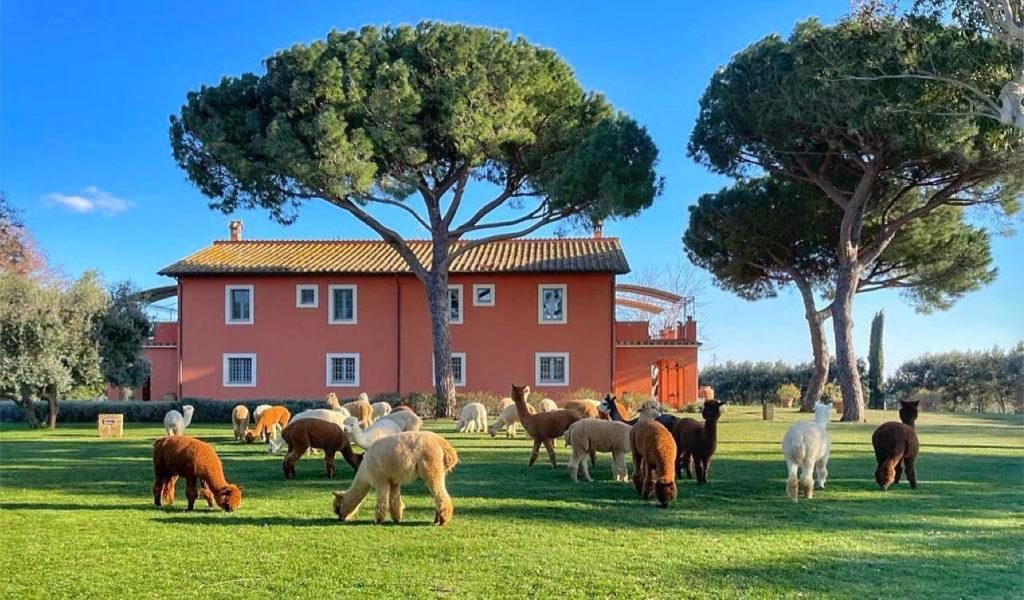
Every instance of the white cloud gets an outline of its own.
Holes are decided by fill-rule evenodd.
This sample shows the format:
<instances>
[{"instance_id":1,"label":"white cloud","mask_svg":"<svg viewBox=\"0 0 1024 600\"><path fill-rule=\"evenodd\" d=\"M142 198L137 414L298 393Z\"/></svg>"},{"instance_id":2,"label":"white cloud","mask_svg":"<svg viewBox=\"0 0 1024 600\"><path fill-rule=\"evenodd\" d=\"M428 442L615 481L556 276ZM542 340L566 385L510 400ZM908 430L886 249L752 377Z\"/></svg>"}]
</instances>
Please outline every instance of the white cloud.
<instances>
[{"instance_id":1,"label":"white cloud","mask_svg":"<svg viewBox=\"0 0 1024 600\"><path fill-rule=\"evenodd\" d=\"M132 202L101 190L94 186L89 186L79 194L65 194L58 192L48 193L41 197L44 204L51 206L58 206L79 214L98 213L108 216L112 216L124 211L133 206Z\"/></svg>"}]
</instances>

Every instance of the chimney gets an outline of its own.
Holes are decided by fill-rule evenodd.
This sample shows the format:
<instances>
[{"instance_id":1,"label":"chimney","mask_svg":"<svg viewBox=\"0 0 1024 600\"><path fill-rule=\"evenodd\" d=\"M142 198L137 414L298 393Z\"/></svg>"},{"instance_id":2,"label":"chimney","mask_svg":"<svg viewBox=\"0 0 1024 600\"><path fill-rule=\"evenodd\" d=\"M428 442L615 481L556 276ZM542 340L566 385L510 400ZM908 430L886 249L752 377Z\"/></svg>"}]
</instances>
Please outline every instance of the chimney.
<instances>
[{"instance_id":1,"label":"chimney","mask_svg":"<svg viewBox=\"0 0 1024 600\"><path fill-rule=\"evenodd\" d=\"M603 238L603 221L599 220L594 222L593 231L593 239L599 239Z\"/></svg>"},{"instance_id":2,"label":"chimney","mask_svg":"<svg viewBox=\"0 0 1024 600\"><path fill-rule=\"evenodd\" d=\"M230 241L234 242L238 242L242 240L242 232L243 226L242 221L238 220L232 220L229 225L229 237Z\"/></svg>"}]
</instances>

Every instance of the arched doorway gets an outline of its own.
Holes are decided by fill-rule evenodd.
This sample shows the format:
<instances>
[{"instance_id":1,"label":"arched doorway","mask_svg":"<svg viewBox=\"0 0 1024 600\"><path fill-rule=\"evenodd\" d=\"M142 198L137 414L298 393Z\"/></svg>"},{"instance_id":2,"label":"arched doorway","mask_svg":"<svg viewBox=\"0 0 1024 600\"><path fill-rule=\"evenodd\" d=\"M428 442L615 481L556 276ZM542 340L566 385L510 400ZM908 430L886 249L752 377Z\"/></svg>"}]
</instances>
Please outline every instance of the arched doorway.
<instances>
[{"instance_id":1,"label":"arched doorway","mask_svg":"<svg viewBox=\"0 0 1024 600\"><path fill-rule=\"evenodd\" d=\"M650 364L651 382L651 396L663 404L676 408L682 408L686 396L684 390L685 383L684 370L684 363L674 358L659 358Z\"/></svg>"}]
</instances>

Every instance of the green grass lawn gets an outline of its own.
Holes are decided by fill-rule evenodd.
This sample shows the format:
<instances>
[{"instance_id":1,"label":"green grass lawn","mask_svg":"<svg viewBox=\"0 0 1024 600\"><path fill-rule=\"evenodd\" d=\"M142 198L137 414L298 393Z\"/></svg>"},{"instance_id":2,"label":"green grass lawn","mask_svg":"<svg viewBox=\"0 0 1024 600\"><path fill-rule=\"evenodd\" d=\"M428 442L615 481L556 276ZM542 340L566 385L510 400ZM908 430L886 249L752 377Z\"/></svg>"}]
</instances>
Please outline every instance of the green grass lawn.
<instances>
[{"instance_id":1,"label":"green grass lawn","mask_svg":"<svg viewBox=\"0 0 1024 600\"><path fill-rule=\"evenodd\" d=\"M446 434L460 452L461 462L447 482L456 506L453 522L446 528L430 527L434 507L421 482L403 488L407 509L402 525L372 525L372 494L351 525L333 519L330 490L347 488L353 471L339 459L336 480L325 480L319 456L301 460L296 481L284 481L279 458L263 454L261 445L234 444L229 424L195 423L188 432L217 445L229 479L246 489L241 510L230 514L204 508L186 514L183 482L171 509L152 506L151 443L160 427L129 425L123 439L96 439L94 426L65 426L54 432L29 431L14 423L0 428L0 597L153 598L505 597L586 598L598 597L1009 598L1024 594L1024 420L1020 417L922 414L917 426L922 444L918 491L901 485L883 494L874 484L870 434L879 422L896 418L894 412L870 414L870 425L833 424L829 488L796 505L784 495L785 466L778 445L789 422L809 417L782 410L774 423L761 422L756 410L731 406L720 422L720 443L707 486L683 481L677 501L666 511L639 499L630 485L611 482L610 457L600 454L594 483L571 484L564 466L568 451L559 446L560 467L527 466L530 440L452 433L451 422L429 423L429 428Z\"/></svg>"}]
</instances>

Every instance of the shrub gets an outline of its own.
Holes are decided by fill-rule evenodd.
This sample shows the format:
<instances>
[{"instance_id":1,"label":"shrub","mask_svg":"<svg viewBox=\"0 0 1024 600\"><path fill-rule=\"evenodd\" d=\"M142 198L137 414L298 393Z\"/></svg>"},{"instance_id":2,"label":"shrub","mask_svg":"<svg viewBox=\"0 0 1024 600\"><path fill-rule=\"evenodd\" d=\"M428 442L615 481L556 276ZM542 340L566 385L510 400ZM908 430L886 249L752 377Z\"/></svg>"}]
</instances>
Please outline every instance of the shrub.
<instances>
[{"instance_id":1,"label":"shrub","mask_svg":"<svg viewBox=\"0 0 1024 600\"><path fill-rule=\"evenodd\" d=\"M375 395L371 398L371 403L382 402L386 402L393 407L402 405L401 402L401 397L399 393L395 392L383 392Z\"/></svg>"},{"instance_id":2,"label":"shrub","mask_svg":"<svg viewBox=\"0 0 1024 600\"><path fill-rule=\"evenodd\" d=\"M641 404L646 401L651 399L651 396L635 392L627 391L621 394L617 399L622 404L633 414ZM600 399L603 397L595 398Z\"/></svg>"},{"instance_id":3,"label":"shrub","mask_svg":"<svg viewBox=\"0 0 1024 600\"><path fill-rule=\"evenodd\" d=\"M460 414L463 407L470 403L478 402L484 405L488 414L492 416L498 414L498 406L500 399L492 393L484 391L475 391L462 393L456 395L456 417ZM532 393L531 396L537 396Z\"/></svg>"},{"instance_id":4,"label":"shrub","mask_svg":"<svg viewBox=\"0 0 1024 600\"><path fill-rule=\"evenodd\" d=\"M589 399L600 400L604 398L606 394L590 388L579 388L569 392L564 393L559 396L560 405L569 400Z\"/></svg>"},{"instance_id":5,"label":"shrub","mask_svg":"<svg viewBox=\"0 0 1024 600\"><path fill-rule=\"evenodd\" d=\"M434 418L436 415L437 401L435 395L422 392L412 392L401 398L400 405L407 406L417 414L423 418Z\"/></svg>"},{"instance_id":6,"label":"shrub","mask_svg":"<svg viewBox=\"0 0 1024 600\"><path fill-rule=\"evenodd\" d=\"M843 403L842 394L840 386L834 383L826 383L823 390L822 395L822 400L829 400L832 402L836 412L841 415L843 411Z\"/></svg>"},{"instance_id":7,"label":"shrub","mask_svg":"<svg viewBox=\"0 0 1024 600\"><path fill-rule=\"evenodd\" d=\"M795 385L791 383L787 383L780 385L776 391L776 398L780 407L791 408L795 402L799 401L801 397L800 389Z\"/></svg>"}]
</instances>

